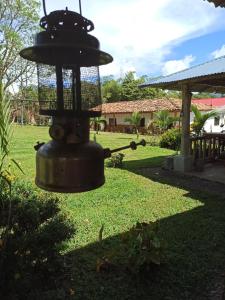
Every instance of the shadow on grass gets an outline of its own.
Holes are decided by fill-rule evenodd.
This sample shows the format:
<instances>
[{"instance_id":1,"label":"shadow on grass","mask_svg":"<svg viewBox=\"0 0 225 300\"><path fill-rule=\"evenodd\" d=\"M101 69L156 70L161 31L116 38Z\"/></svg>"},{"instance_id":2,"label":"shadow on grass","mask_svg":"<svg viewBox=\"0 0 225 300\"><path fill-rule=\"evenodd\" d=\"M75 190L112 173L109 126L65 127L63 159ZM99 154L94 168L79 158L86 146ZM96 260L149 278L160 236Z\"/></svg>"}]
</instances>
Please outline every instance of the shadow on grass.
<instances>
[{"instance_id":1,"label":"shadow on grass","mask_svg":"<svg viewBox=\"0 0 225 300\"><path fill-rule=\"evenodd\" d=\"M67 257L73 266L72 275L74 282L74 289L76 293L75 299L150 299L157 300L161 299L186 300L196 299L201 300L206 299L222 299L222 293L223 279L221 274L224 274L225 258L225 252L224 248L225 242L225 205L224 196L221 196L214 192L217 186L219 188L219 192L225 194L225 188L221 185L215 185L208 183L207 189L210 193L205 192L206 187L205 182L199 179L182 177L178 174L172 174L164 171L160 172L154 168L152 171L144 174L143 171L135 172L162 184L171 185L184 190L184 198L180 201L186 201L185 197L190 198L199 202L199 206L194 209L188 210L181 213L169 216L160 220L160 230L159 235L167 242L166 253L166 263L160 267L160 271L152 276L148 277L135 278L128 272L124 268L122 261L118 260L116 266L110 270L100 273L96 272L96 260L104 256L109 257L116 252L121 251L121 238L125 233L105 239L102 246L98 243L94 243L69 253ZM118 257L113 257L116 261Z\"/></svg>"},{"instance_id":2,"label":"shadow on grass","mask_svg":"<svg viewBox=\"0 0 225 300\"><path fill-rule=\"evenodd\" d=\"M157 157L152 157L139 160L131 160L127 161L125 160L123 164L123 168L129 171L135 172L137 170L141 168L159 167L163 162L165 158L165 156L155 156Z\"/></svg>"}]
</instances>

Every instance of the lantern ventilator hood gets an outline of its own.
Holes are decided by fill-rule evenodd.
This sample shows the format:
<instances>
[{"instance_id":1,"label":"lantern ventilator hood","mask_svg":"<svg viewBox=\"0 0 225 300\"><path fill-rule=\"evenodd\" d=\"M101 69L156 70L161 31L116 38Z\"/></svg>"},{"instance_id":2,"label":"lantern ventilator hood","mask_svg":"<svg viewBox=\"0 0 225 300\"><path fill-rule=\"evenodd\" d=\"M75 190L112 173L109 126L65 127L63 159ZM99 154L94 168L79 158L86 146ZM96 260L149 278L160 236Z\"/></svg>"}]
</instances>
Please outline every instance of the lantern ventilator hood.
<instances>
[{"instance_id":1,"label":"lantern ventilator hood","mask_svg":"<svg viewBox=\"0 0 225 300\"><path fill-rule=\"evenodd\" d=\"M40 25L44 30L36 34L34 46L21 50L20 55L24 58L37 63L38 75L38 91L40 114L52 116L52 124L49 131L52 140L47 143L39 143L34 147L37 152L36 157L36 184L41 188L49 191L66 193L85 192L99 187L105 183L104 170L104 159L110 157L112 153L129 148L135 150L138 145L145 146L146 142L143 140L139 143L132 142L127 146L112 150L103 148L98 144L90 140L90 117L97 117L101 115L101 104L99 66L112 62L113 58L107 53L101 51L99 41L93 36L88 33L94 29L94 24L78 13L66 9L52 12L41 19Z\"/></svg>"},{"instance_id":2,"label":"lantern ventilator hood","mask_svg":"<svg viewBox=\"0 0 225 300\"><path fill-rule=\"evenodd\" d=\"M112 56L100 50L100 44L97 38L96 38L88 33L94 29L94 24L89 20L80 15L81 14L67 10L62 10L54 11L40 20L40 26L45 30L38 33L35 38L35 42L34 46L23 49L20 53L22 57L28 60L49 65L54 65L61 64L66 66L77 64L81 67L96 66L107 64L113 61Z\"/></svg>"}]
</instances>

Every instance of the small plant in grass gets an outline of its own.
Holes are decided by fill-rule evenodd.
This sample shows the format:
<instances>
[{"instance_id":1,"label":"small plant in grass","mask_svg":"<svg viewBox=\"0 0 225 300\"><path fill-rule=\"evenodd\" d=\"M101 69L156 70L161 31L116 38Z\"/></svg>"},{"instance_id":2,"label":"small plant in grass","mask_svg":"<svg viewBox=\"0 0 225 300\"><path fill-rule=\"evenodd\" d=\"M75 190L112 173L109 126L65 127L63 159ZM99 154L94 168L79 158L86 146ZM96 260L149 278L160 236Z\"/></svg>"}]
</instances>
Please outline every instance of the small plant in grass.
<instances>
[{"instance_id":1,"label":"small plant in grass","mask_svg":"<svg viewBox=\"0 0 225 300\"><path fill-rule=\"evenodd\" d=\"M160 140L158 135L156 136L149 136L149 138L147 138L147 144L150 146L159 146L159 140Z\"/></svg>"},{"instance_id":2,"label":"small plant in grass","mask_svg":"<svg viewBox=\"0 0 225 300\"><path fill-rule=\"evenodd\" d=\"M159 237L159 222L141 223L137 222L135 226L131 228L128 232L123 234L121 237L118 248L102 257L97 259L96 270L98 272L105 271L109 272L114 270L117 268L128 270L135 275L141 274L145 274L154 275L155 271L159 270L159 266L161 265L164 260L164 252L165 244ZM101 247L104 242L102 239L102 231L101 234L101 239L99 240Z\"/></svg>"},{"instance_id":3,"label":"small plant in grass","mask_svg":"<svg viewBox=\"0 0 225 300\"><path fill-rule=\"evenodd\" d=\"M106 162L106 167L117 168L121 168L123 165L123 159L125 155L122 153L116 153L118 154L113 154Z\"/></svg>"},{"instance_id":4,"label":"small plant in grass","mask_svg":"<svg viewBox=\"0 0 225 300\"><path fill-rule=\"evenodd\" d=\"M131 229L123 240L125 247L129 265L128 266L132 273L136 274L142 272L150 272L162 263L163 257L163 247L162 242L159 238L158 229L159 223L141 223L137 222L135 226Z\"/></svg>"}]
</instances>

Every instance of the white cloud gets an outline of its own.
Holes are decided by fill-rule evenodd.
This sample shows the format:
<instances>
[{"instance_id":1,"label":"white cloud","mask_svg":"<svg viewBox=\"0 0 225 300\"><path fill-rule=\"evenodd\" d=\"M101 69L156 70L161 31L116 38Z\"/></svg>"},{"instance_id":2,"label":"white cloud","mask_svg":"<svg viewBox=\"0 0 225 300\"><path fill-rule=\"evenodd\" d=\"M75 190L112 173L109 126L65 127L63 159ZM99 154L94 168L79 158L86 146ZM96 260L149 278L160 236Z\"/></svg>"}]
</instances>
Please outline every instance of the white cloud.
<instances>
[{"instance_id":1,"label":"white cloud","mask_svg":"<svg viewBox=\"0 0 225 300\"><path fill-rule=\"evenodd\" d=\"M162 72L164 76L167 75L183 70L189 68L191 63L195 60L195 57L191 56L193 55L188 55L183 58L184 59L176 60L172 60L165 62L165 63L162 69Z\"/></svg>"},{"instance_id":2,"label":"white cloud","mask_svg":"<svg viewBox=\"0 0 225 300\"><path fill-rule=\"evenodd\" d=\"M108 72L119 76L122 68L127 68L126 65L130 66L135 69L139 73L151 73L158 72L162 69L162 65L166 55L171 52L173 47L181 42L194 37L203 35L211 31L215 31L225 25L224 10L219 8L215 9L208 1L196 0L159 0L155 1L151 0L97 0L99 1L82 0L83 15L93 21L96 28L93 34L100 40L102 50L109 52L114 58L114 63L109 66L102 68L103 73ZM76 3L71 0L62 0L58 1L52 0L48 0L46 4L48 11L55 9L63 9L67 5L71 10L76 8Z\"/></svg>"},{"instance_id":3,"label":"white cloud","mask_svg":"<svg viewBox=\"0 0 225 300\"><path fill-rule=\"evenodd\" d=\"M217 58L225 55L225 45L221 45L223 46L219 49L218 49L211 53L214 58Z\"/></svg>"}]
</instances>

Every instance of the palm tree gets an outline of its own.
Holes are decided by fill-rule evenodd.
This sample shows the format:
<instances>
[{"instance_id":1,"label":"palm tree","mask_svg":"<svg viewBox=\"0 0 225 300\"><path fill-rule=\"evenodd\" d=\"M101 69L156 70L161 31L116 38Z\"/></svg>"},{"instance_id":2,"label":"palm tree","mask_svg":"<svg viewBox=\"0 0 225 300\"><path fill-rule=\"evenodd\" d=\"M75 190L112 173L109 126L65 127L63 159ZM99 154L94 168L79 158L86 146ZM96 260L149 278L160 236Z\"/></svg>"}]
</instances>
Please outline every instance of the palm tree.
<instances>
[{"instance_id":1,"label":"palm tree","mask_svg":"<svg viewBox=\"0 0 225 300\"><path fill-rule=\"evenodd\" d=\"M215 111L211 111L207 113L203 114L199 110L196 105L192 105L191 108L191 109L194 114L194 118L193 122L191 126L193 131L194 131L196 135L200 135L201 132L203 128L205 123L208 119L212 117L215 117L219 114Z\"/></svg>"},{"instance_id":2,"label":"palm tree","mask_svg":"<svg viewBox=\"0 0 225 300\"><path fill-rule=\"evenodd\" d=\"M170 116L169 112L165 110L161 110L163 111L159 111L154 114L155 120L154 119L154 124L159 128L161 132L163 132L170 128L175 122L179 120L179 118L177 117Z\"/></svg>"},{"instance_id":3,"label":"palm tree","mask_svg":"<svg viewBox=\"0 0 225 300\"><path fill-rule=\"evenodd\" d=\"M92 125L93 127L96 132L97 135L99 133L99 131L101 124L105 124L106 122L105 118L101 117L94 117L96 118L91 118L90 123L91 127Z\"/></svg>"},{"instance_id":4,"label":"palm tree","mask_svg":"<svg viewBox=\"0 0 225 300\"><path fill-rule=\"evenodd\" d=\"M140 113L138 112L133 112L131 116L132 117L128 117L124 119L125 122L129 122L131 126L132 125L134 126L137 137L138 140L139 136L138 126L140 126L140 122L142 118Z\"/></svg>"}]
</instances>

